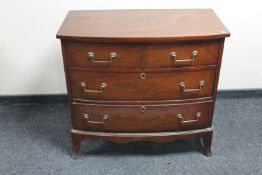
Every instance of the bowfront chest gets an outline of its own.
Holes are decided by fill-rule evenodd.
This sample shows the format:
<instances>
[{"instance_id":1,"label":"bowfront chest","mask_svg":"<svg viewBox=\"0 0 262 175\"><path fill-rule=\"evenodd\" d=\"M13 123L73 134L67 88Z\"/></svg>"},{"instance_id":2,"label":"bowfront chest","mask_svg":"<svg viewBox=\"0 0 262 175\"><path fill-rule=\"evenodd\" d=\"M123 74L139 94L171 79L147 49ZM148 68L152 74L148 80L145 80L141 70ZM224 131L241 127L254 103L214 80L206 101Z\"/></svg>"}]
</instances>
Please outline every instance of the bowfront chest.
<instances>
[{"instance_id":1,"label":"bowfront chest","mask_svg":"<svg viewBox=\"0 0 262 175\"><path fill-rule=\"evenodd\" d=\"M61 39L65 73L72 126L71 132L73 149L72 157L76 158L80 148L81 141L85 139L97 140L98 139L107 140L119 143L125 143L131 141L152 141L164 143L177 139L202 138L203 142L203 152L207 155L211 155L212 127L212 120L213 116L223 50L224 38L230 36L230 34L212 10L207 9L197 10L114 10L92 11L70 11L57 34L57 38Z\"/></svg>"}]
</instances>

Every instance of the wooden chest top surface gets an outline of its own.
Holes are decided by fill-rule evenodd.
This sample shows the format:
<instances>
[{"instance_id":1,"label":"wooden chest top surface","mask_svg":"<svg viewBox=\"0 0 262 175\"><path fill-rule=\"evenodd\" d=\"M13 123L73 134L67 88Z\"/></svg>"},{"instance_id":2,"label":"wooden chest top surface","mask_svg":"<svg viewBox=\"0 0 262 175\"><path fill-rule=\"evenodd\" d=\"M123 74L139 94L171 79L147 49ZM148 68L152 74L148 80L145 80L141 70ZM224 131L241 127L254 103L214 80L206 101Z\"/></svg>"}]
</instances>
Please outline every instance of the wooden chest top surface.
<instances>
[{"instance_id":1,"label":"wooden chest top surface","mask_svg":"<svg viewBox=\"0 0 262 175\"><path fill-rule=\"evenodd\" d=\"M79 40L91 42L169 42L176 41L199 40L217 39L230 36L231 35L216 15L211 9L172 9L168 10L102 10L80 11L69 11L64 21L57 34L57 38L68 40Z\"/></svg>"}]
</instances>

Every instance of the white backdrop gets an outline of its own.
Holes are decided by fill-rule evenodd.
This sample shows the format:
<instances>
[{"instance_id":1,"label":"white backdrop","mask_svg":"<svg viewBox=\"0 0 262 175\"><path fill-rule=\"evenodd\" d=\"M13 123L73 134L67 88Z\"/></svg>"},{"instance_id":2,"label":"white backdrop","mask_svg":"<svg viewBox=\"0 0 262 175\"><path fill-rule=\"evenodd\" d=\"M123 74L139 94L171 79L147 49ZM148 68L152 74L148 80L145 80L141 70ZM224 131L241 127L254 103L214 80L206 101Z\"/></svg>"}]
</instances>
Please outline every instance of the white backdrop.
<instances>
[{"instance_id":1,"label":"white backdrop","mask_svg":"<svg viewBox=\"0 0 262 175\"><path fill-rule=\"evenodd\" d=\"M50 0L10 0L6 1L2 0L0 2L0 95L39 94L54 94L66 92L65 78L64 76L60 43L55 37L56 33L62 22L68 10L87 9L138 9L193 8L212 8L217 14L231 33L231 37L226 39L219 89L239 89L262 88L262 33L262 13L260 1L256 0L245 1L211 0L134 0L130 1L116 0L60 0L56 1Z\"/></svg>"}]
</instances>

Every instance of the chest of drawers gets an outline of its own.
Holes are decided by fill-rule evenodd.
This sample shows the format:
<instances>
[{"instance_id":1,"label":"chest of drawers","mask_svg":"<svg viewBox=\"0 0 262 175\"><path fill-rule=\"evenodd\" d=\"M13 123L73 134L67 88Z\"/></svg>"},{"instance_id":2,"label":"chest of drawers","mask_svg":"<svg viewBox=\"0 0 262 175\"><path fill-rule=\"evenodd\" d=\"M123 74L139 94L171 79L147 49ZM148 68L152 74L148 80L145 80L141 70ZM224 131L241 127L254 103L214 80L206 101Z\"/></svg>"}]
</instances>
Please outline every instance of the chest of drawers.
<instances>
[{"instance_id":1,"label":"chest of drawers","mask_svg":"<svg viewBox=\"0 0 262 175\"><path fill-rule=\"evenodd\" d=\"M164 143L177 139L196 138L202 138L203 144L203 150L206 155L211 155L212 127L212 122L223 49L224 39L230 34L211 9L204 10L120 10L88 11L70 11L57 34L57 38L61 39L62 48L72 126L71 132L73 149L72 157L76 159L82 140L87 139L95 140L99 139L122 143L133 141L152 141Z\"/></svg>"}]
</instances>

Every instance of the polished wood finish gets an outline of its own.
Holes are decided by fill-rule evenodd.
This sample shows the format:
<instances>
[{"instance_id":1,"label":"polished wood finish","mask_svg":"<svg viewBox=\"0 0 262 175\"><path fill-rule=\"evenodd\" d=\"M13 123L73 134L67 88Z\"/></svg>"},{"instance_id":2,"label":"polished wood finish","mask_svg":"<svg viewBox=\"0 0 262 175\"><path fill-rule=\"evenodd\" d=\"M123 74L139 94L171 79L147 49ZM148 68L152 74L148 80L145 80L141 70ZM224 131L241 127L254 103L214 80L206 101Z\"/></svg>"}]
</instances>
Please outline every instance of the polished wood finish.
<instances>
[{"instance_id":1,"label":"polished wood finish","mask_svg":"<svg viewBox=\"0 0 262 175\"><path fill-rule=\"evenodd\" d=\"M192 129L201 129L206 128L211 126L210 116L211 116L213 108L213 101L195 103L171 105L148 105L144 104L138 105L101 105L87 104L73 103L73 114L75 117L72 124L74 129L85 131L117 132L154 132L177 131L184 131ZM193 122L184 123L176 117L177 114L183 114L185 121L191 121ZM84 118L83 114L88 114L90 118L90 123ZM196 113L201 112L201 115L197 121L196 117ZM103 115L107 115L110 117L106 120L103 120ZM144 106L144 112L140 111Z\"/></svg>"},{"instance_id":2,"label":"polished wood finish","mask_svg":"<svg viewBox=\"0 0 262 175\"><path fill-rule=\"evenodd\" d=\"M204 148L203 150L205 155L209 157L210 156L212 155L211 149L212 139L213 131L209 131L211 132L207 132L205 135L205 136L202 137L203 143L203 148Z\"/></svg>"},{"instance_id":3,"label":"polished wood finish","mask_svg":"<svg viewBox=\"0 0 262 175\"><path fill-rule=\"evenodd\" d=\"M93 42L165 42L201 40L217 39L221 39L230 35L228 31L220 21L214 12L210 9L178 9L162 10L110 10L70 11L64 21L60 29L57 34L57 38L69 40Z\"/></svg>"},{"instance_id":4,"label":"polished wood finish","mask_svg":"<svg viewBox=\"0 0 262 175\"><path fill-rule=\"evenodd\" d=\"M120 44L115 45L111 44L112 45L102 44L86 44L72 43L67 45L67 48L69 65L74 67L99 68L104 68L108 69L115 68L121 69L132 68L139 68L141 63L141 56L140 58L141 52L141 48L137 46L133 45L118 45ZM93 62L87 57L88 52L93 52L95 55L95 60L98 61L106 61L110 60L109 55L110 57L110 53L114 52L117 54L117 58L111 62Z\"/></svg>"},{"instance_id":5,"label":"polished wood finish","mask_svg":"<svg viewBox=\"0 0 262 175\"><path fill-rule=\"evenodd\" d=\"M153 44L155 45L150 45L145 48L145 67L148 68L161 68L184 67L190 67L201 66L216 65L218 60L219 46L220 42L218 41L210 41L208 42L188 42L172 44L159 45ZM194 50L198 51L198 56L197 54L195 61L177 62L175 61L170 57L170 53L175 51L177 56L178 61L179 60L187 60L192 58L192 53Z\"/></svg>"},{"instance_id":6,"label":"polished wood finish","mask_svg":"<svg viewBox=\"0 0 262 175\"><path fill-rule=\"evenodd\" d=\"M103 132L83 131L72 129L71 132L73 137L72 137L74 145L73 145L77 152L78 150L79 152L79 145L77 140L82 140L86 138L93 140L97 140L101 139L118 143L127 143L133 141L152 141L156 142L165 143L172 141L176 139L189 138L195 138L197 133L199 135L198 136L203 138L212 135L213 129L211 128L206 128L204 129L192 130L186 131L166 132L143 133L117 133ZM78 138L74 137L77 136Z\"/></svg>"},{"instance_id":7,"label":"polished wood finish","mask_svg":"<svg viewBox=\"0 0 262 175\"><path fill-rule=\"evenodd\" d=\"M177 139L190 139L198 137L203 138L203 142L207 144L203 146L203 153L208 156L211 156L211 149L210 145L212 140L210 138L212 137L213 129L211 128L204 128L206 129L192 130L187 131L167 132L143 133L119 133L99 132L85 131L81 131L73 129L71 131L72 144L73 148L72 153L72 159L76 159L80 149L80 145L82 141L86 139L93 140L101 140L99 139L110 141L117 143L122 143L120 144L127 143L133 141L151 141L161 143L165 143L173 141ZM206 140L204 140L208 138L210 139Z\"/></svg>"},{"instance_id":8,"label":"polished wood finish","mask_svg":"<svg viewBox=\"0 0 262 175\"><path fill-rule=\"evenodd\" d=\"M152 73L154 72L145 73L145 79L141 79L141 73L113 73L109 72L105 73L101 73L85 69L81 69L71 68L69 72L70 72L70 76L72 92L72 99L89 99L104 100L129 101L152 100L157 101L166 100L187 99L205 97L209 97L213 95L213 91L215 75L215 69L208 70L194 71L182 71L176 72L176 76L174 76L174 73L170 72ZM99 90L101 83L106 83L109 87L103 92L95 93L91 93L85 92L81 89L80 84L81 82L85 82L88 89ZM187 89L195 89L199 88L199 83L202 79L206 82L202 89L203 90L192 92L184 92L179 85L180 82L184 82Z\"/></svg>"},{"instance_id":9,"label":"polished wood finish","mask_svg":"<svg viewBox=\"0 0 262 175\"><path fill-rule=\"evenodd\" d=\"M208 9L198 10L134 10L70 11L56 36L61 39L70 110L72 125L71 135L73 148L72 153L72 158L76 158L82 141L86 139L96 140L101 139L121 143L126 143L132 141L152 141L164 143L177 139L202 138L203 144L203 153L211 156L212 128L212 122L224 44L224 38L230 35L213 11ZM190 60L178 63L170 56L170 52L176 52L176 60ZM95 61L107 61L105 62L94 62L87 55L91 52L95 53ZM109 55L113 52L117 54L117 58L111 61ZM197 56L191 61L193 51L197 51ZM180 86L183 81L185 86ZM205 81L203 85L200 80ZM81 81L85 84L83 88Z\"/></svg>"}]
</instances>

